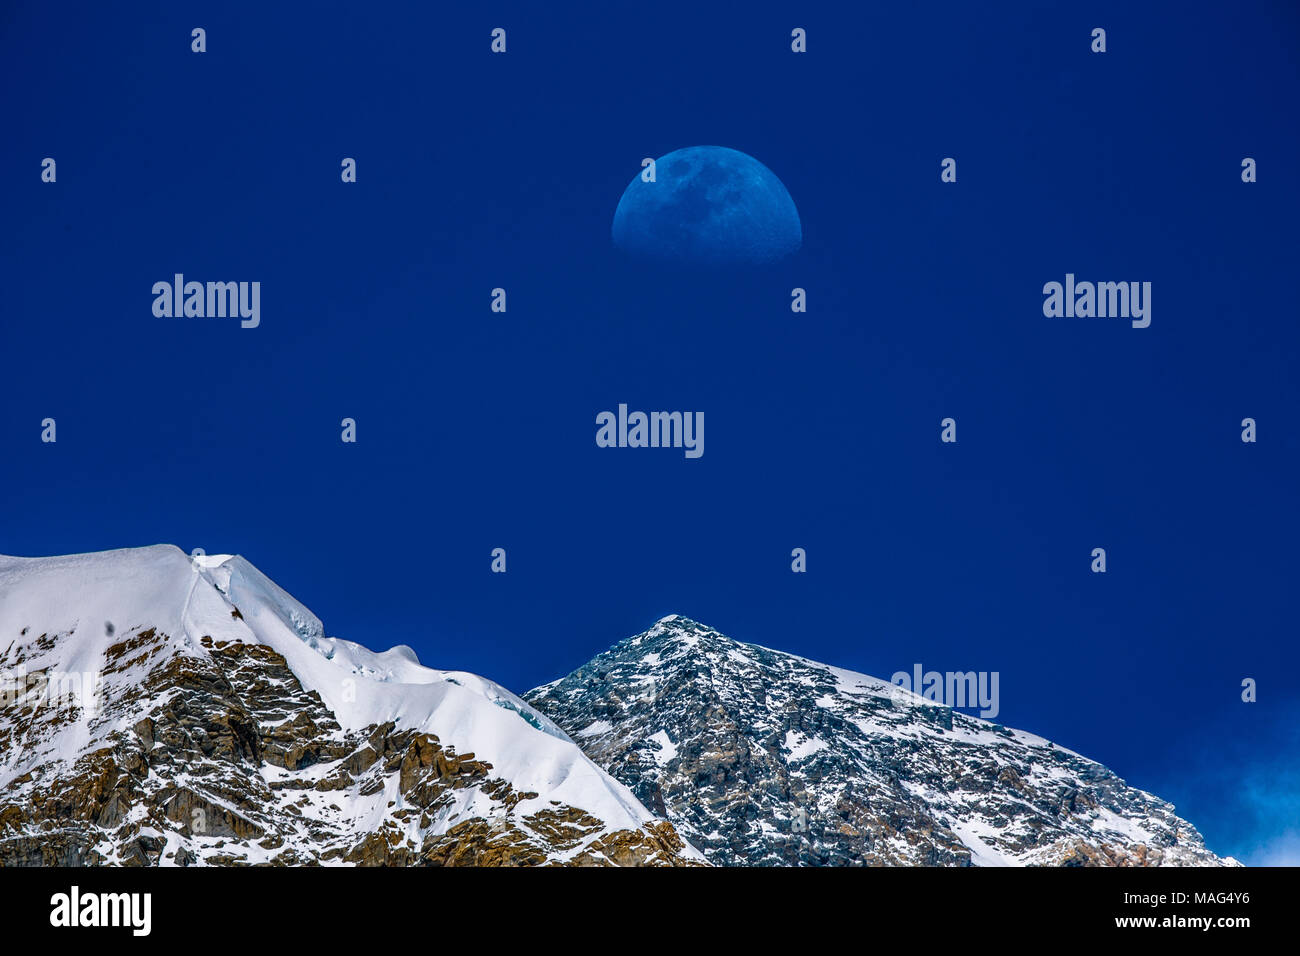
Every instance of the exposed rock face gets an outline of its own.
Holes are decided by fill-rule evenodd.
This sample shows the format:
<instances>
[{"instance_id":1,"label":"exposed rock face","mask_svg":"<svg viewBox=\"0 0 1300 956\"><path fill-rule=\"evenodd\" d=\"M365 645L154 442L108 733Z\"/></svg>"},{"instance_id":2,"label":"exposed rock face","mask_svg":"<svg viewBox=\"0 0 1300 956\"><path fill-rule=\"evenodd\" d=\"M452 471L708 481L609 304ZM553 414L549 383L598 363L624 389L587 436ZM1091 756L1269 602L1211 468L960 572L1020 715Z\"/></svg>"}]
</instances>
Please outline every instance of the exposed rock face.
<instances>
[{"instance_id":1,"label":"exposed rock face","mask_svg":"<svg viewBox=\"0 0 1300 956\"><path fill-rule=\"evenodd\" d=\"M1087 865L1122 866L1234 864L1207 851L1198 832L1161 799L1128 786L1105 767L1032 735L966 716L885 682L727 638L711 628L674 615L605 652L563 679L529 692L525 699L562 726L597 761L718 865Z\"/></svg>"},{"instance_id":2,"label":"exposed rock face","mask_svg":"<svg viewBox=\"0 0 1300 956\"><path fill-rule=\"evenodd\" d=\"M119 562L90 562L91 569L118 590L131 588L132 574L119 574L121 564L169 573L177 556L192 592L180 594L172 633L153 625L86 629L86 625L46 633L35 619L0 635L0 709L0 865L544 865L676 865L701 861L668 823L657 820L564 740L543 731L542 719L521 703L485 703L461 690L455 677L446 692L457 691L522 740L540 754L571 748L576 759L568 776L590 772L590 804L579 807L512 783L490 762L425 729L401 723L412 705L394 707L395 719L344 728L316 690L307 690L282 654L247 631L242 614L220 613L246 640L223 639L201 631L202 621L216 619L192 597L200 587L210 602L222 599L176 549ZM27 568L6 580L0 563L0 624L35 615L21 589L49 576ZM69 673L93 674L94 695L56 693L50 683ZM406 691L412 700L442 692L433 680ZM629 812L609 822L609 787ZM340 682L363 680L362 667L340 669ZM167 620L158 608L139 611L144 619ZM404 651L398 662L411 673L418 665ZM374 679L371 691L381 703L386 685ZM79 594L73 589L59 599L75 606ZM306 620L297 609L283 616Z\"/></svg>"}]
</instances>

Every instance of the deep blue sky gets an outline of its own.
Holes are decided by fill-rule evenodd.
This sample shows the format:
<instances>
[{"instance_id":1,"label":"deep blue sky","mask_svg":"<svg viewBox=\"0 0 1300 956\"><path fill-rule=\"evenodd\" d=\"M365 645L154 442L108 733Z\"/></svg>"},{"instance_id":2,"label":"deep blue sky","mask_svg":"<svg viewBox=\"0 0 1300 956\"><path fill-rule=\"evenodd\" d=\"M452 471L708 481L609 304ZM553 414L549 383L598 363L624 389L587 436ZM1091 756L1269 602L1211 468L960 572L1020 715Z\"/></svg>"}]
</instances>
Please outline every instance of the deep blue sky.
<instances>
[{"instance_id":1,"label":"deep blue sky","mask_svg":"<svg viewBox=\"0 0 1300 956\"><path fill-rule=\"evenodd\" d=\"M72 5L22 2L0 9L0 174L2 553L41 555L167 542L246 556L323 617L328 632L379 648L408 642L428 665L482 672L519 691L559 676L670 611L684 613L736 637L885 677L902 668L999 670L1003 722L1048 736L1174 802L1217 850L1255 862L1300 858L1297 644L1297 299L1300 16L1292 3L1053 4L629 5L623 10L497 3L486 14L421 3L398 9L324 3L292 15L257 4ZM804 249L760 272L679 274L626 261L610 244L611 215L643 158L705 143L753 154L783 180L802 215ZM180 271L192 279L262 281L262 325L153 317L151 285ZM618 406L705 411L706 454L596 448L594 417ZM1153 324L1042 317L1042 285L1070 271L1085 279L1153 282ZM958 418L959 444L939 444L942 417ZM789 53L791 27L808 29L809 53ZM487 51L494 26L509 30L505 57ZM489 573L489 551L508 548L508 574ZM808 289L808 314L789 312L791 287ZM1241 678L1259 679L1259 703L1239 701ZM359 183L339 182L342 157L358 159ZM509 313L489 312L492 287L508 289ZM358 419L359 443L339 442L342 417ZM958 158L958 184L939 183L944 156ZM792 547L808 549L809 573L790 573ZM1090 550L1107 548L1108 573L1089 573ZM1092 27L1108 29L1108 53L1089 52ZM1240 182L1242 157L1258 159L1259 183ZM1239 441L1244 416L1258 419L1259 443ZM190 53L192 27L207 28L208 53ZM39 442L44 417L58 419L58 444ZM57 159L58 183L39 182L43 157Z\"/></svg>"}]
</instances>

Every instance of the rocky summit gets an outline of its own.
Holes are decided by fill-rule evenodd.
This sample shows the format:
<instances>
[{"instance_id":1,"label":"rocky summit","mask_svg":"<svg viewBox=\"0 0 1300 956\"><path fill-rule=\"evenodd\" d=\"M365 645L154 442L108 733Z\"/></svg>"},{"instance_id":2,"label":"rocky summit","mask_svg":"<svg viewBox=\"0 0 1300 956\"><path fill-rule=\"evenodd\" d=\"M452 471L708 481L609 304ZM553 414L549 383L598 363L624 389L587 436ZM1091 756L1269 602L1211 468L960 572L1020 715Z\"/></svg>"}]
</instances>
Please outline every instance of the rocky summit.
<instances>
[{"instance_id":1,"label":"rocky summit","mask_svg":"<svg viewBox=\"0 0 1300 956\"><path fill-rule=\"evenodd\" d=\"M598 762L717 865L1021 865L1088 866L1236 865L1208 851L1195 827L1175 815L1173 805L1132 787L1102 765L1039 737L964 715L888 682L735 640L690 619L670 615L644 633L623 641L569 675L524 695L531 704L562 727Z\"/></svg>"},{"instance_id":2,"label":"rocky summit","mask_svg":"<svg viewBox=\"0 0 1300 956\"><path fill-rule=\"evenodd\" d=\"M172 546L53 558L0 558L0 865L126 865L677 865L703 862L669 823L651 814L628 790L591 762L558 727L502 687L475 675L424 668L408 646L380 653L327 636L314 615L239 556L190 557Z\"/></svg>"}]
</instances>

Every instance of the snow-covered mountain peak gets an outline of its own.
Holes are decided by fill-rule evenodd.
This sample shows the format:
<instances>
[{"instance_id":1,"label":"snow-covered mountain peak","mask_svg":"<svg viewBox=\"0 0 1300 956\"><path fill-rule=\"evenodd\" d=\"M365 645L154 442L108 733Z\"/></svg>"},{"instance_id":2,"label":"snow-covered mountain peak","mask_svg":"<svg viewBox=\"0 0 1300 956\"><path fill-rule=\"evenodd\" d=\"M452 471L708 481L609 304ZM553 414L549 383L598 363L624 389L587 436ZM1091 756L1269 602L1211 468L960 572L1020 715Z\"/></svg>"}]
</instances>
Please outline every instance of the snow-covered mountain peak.
<instances>
[{"instance_id":1,"label":"snow-covered mountain peak","mask_svg":"<svg viewBox=\"0 0 1300 956\"><path fill-rule=\"evenodd\" d=\"M674 615L615 645L566 677L531 691L524 697L571 733L594 759L635 791L645 804L668 818L716 864L914 864L969 865L1072 864L1214 864L1223 862L1206 850L1198 833L1164 801L1128 786L1103 766L1040 737L965 715L883 680L727 637L704 624Z\"/></svg>"},{"instance_id":2,"label":"snow-covered mountain peak","mask_svg":"<svg viewBox=\"0 0 1300 956\"><path fill-rule=\"evenodd\" d=\"M34 797L34 781L83 777L85 765L126 760L143 775L121 799L145 819L152 812L138 797L158 786L174 802L178 777L159 784L147 773L157 731L141 731L142 718L152 726L176 724L175 755L194 748L206 754L204 738L234 732L228 776L255 790L279 776L265 764L290 722L304 741L285 765L293 773L317 766L324 754L347 755L350 796L320 806L332 841L371 834L399 810L413 779L359 779L373 765L375 749L419 744L419 759L442 774L468 760L478 784L438 789L439 812L405 828L404 840L443 854L448 833L472 818L509 824L514 855L550 854L554 861L612 855L616 843L628 858L691 859L695 851L657 844L660 823L628 790L590 761L558 726L504 687L474 674L425 668L405 643L380 652L326 634L319 617L239 555L188 555L171 545L46 558L0 558L0 673L16 691L0 703L0 818L7 789ZM86 690L74 700L44 700L46 689L67 674ZM203 711L211 727L196 738L185 713ZM171 852L196 853L187 833ZM582 823L573 828L552 818L561 811ZM266 828L241 817L231 827ZM205 793L200 800L217 807L220 795Z\"/></svg>"}]
</instances>

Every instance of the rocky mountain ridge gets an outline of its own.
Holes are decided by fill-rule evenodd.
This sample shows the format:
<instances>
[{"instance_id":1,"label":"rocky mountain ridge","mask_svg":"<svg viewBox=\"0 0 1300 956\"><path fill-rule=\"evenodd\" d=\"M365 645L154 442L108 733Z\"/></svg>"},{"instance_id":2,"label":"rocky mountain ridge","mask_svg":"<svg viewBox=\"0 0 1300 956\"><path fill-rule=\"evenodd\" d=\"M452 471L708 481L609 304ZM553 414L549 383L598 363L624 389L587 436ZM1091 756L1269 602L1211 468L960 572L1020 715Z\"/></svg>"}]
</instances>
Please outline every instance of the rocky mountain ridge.
<instances>
[{"instance_id":1,"label":"rocky mountain ridge","mask_svg":"<svg viewBox=\"0 0 1300 956\"><path fill-rule=\"evenodd\" d=\"M509 691L472 674L425 669L406 646L381 653L325 636L318 618L240 557L196 557L168 546L53 558L0 558L0 865L465 865L682 865L702 862L669 824L648 812L627 790L590 762L564 733Z\"/></svg>"}]
</instances>

